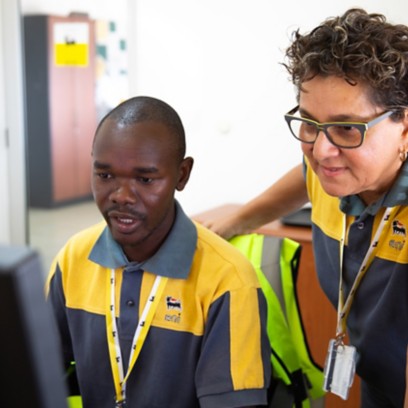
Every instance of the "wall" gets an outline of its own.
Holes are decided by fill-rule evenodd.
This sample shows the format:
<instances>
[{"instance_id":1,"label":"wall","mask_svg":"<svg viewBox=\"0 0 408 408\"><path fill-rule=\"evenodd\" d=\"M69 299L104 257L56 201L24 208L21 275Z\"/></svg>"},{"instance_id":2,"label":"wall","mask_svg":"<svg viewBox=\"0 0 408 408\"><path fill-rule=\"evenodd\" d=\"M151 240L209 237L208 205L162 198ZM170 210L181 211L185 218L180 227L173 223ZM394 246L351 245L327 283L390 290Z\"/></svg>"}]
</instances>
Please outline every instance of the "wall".
<instances>
[{"instance_id":1,"label":"wall","mask_svg":"<svg viewBox=\"0 0 408 408\"><path fill-rule=\"evenodd\" d=\"M20 0L22 12L24 14L52 14L65 16L72 12L77 12L88 13L93 19L102 18L109 18L122 20L126 18L126 0L117 0L113 2L112 0L47 0Z\"/></svg>"},{"instance_id":2,"label":"wall","mask_svg":"<svg viewBox=\"0 0 408 408\"><path fill-rule=\"evenodd\" d=\"M114 17L128 23L130 95L147 94L164 99L179 111L186 127L188 142L188 153L196 159L190 184L179 197L188 213L196 213L224 202L244 202L264 189L286 171L301 160L299 144L289 134L282 115L296 104L293 89L281 64L284 50L294 29L309 30L328 16L341 13L347 8L358 5L372 12L382 12L393 21L408 24L408 3L392 0L385 3L381 0L345 0L340 3L310 0L306 3L298 0L279 4L279 11L274 0L205 0L124 0L113 2L106 0L21 0L23 14L32 13L67 14L72 10L89 12L92 18Z\"/></svg>"},{"instance_id":3,"label":"wall","mask_svg":"<svg viewBox=\"0 0 408 408\"><path fill-rule=\"evenodd\" d=\"M345 0L341 2L330 2L319 0L280 2L278 7L274 0L209 0L205 1L179 0L142 0L129 3L132 20L130 35L130 68L132 93L154 95L167 101L179 111L187 129L189 155L195 156L195 167L189 184L179 198L189 213L195 213L225 202L244 202L263 190L283 173L301 160L299 143L289 135L283 115L296 104L292 86L284 69L280 64L292 31L300 26L302 32L311 29L326 17L344 12L347 8L358 5L372 12L381 12L394 21L408 24L408 3L397 0Z\"/></svg>"}]
</instances>

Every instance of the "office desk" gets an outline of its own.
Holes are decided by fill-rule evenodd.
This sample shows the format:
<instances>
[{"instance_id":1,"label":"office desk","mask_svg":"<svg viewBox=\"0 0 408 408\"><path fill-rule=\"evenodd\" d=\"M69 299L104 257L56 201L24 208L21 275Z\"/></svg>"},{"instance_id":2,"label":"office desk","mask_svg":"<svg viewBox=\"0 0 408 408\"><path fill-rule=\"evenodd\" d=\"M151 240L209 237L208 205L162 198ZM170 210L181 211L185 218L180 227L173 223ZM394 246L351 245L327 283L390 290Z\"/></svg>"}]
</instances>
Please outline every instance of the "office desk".
<instances>
[{"instance_id":1,"label":"office desk","mask_svg":"<svg viewBox=\"0 0 408 408\"><path fill-rule=\"evenodd\" d=\"M318 364L323 367L325 361L327 350L329 340L335 335L336 327L336 310L327 299L321 289L316 276L314 259L312 247L312 238L311 229L307 227L296 227L283 225L280 221L274 221L263 226L255 231L262 234L290 238L298 242L302 247L297 284L298 297L302 319L304 326L311 355L314 361ZM356 377L350 392L349 400L345 401L334 395L328 394L325 401L325 408L355 408L359 407L360 385L359 377ZM209 219L217 218L232 212L240 206L236 204L227 204L204 212L192 217L203 221Z\"/></svg>"}]
</instances>

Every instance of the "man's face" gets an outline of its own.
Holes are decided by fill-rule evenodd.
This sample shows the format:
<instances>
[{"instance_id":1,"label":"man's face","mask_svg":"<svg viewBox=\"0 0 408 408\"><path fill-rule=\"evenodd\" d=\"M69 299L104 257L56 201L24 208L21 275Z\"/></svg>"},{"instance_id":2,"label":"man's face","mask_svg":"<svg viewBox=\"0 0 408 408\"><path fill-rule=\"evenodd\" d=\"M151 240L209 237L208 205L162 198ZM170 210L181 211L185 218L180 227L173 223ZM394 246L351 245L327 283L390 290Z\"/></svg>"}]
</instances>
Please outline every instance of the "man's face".
<instances>
[{"instance_id":1,"label":"man's face","mask_svg":"<svg viewBox=\"0 0 408 408\"><path fill-rule=\"evenodd\" d=\"M93 165L92 188L96 204L106 221L115 240L121 245L129 260L142 261L153 255L162 243L172 226L175 214L174 194L176 189L181 191L187 182L192 166L192 159L188 158L181 162L177 154L175 139L164 125L153 122L142 122L125 126L118 126L113 120L107 119L100 128L94 142L93 151Z\"/></svg>"}]
</instances>

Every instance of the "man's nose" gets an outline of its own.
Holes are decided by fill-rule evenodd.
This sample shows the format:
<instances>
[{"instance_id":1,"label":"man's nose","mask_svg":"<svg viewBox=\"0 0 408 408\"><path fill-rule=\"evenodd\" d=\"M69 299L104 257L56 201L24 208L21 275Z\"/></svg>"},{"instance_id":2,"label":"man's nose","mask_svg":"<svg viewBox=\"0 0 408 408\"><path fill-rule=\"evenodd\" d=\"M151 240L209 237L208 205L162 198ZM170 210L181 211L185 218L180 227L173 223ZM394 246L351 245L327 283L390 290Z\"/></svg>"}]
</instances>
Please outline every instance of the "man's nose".
<instances>
[{"instance_id":1,"label":"man's nose","mask_svg":"<svg viewBox=\"0 0 408 408\"><path fill-rule=\"evenodd\" d=\"M132 204L136 202L137 198L136 190L133 181L119 181L119 183L111 194L110 199L114 202L120 204Z\"/></svg>"}]
</instances>

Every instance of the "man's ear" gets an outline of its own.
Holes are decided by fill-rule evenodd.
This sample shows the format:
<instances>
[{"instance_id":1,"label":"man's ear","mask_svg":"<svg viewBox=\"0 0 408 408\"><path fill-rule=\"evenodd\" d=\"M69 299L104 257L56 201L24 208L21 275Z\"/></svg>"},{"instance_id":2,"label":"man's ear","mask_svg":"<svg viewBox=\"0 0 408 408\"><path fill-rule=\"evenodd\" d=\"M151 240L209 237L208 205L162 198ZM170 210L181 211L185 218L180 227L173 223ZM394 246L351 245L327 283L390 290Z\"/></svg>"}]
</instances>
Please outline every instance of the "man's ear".
<instances>
[{"instance_id":1,"label":"man's ear","mask_svg":"<svg viewBox=\"0 0 408 408\"><path fill-rule=\"evenodd\" d=\"M195 160L191 157L187 157L182 160L182 161L179 166L179 179L175 189L178 191L182 191L185 187L189 179L192 169L194 161Z\"/></svg>"}]
</instances>

